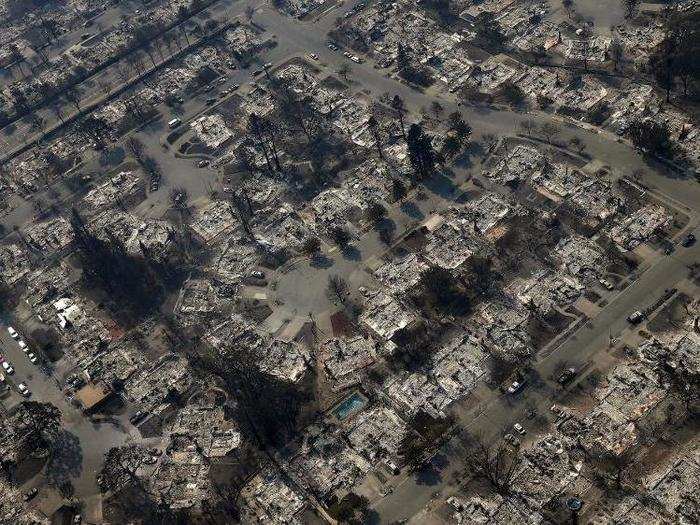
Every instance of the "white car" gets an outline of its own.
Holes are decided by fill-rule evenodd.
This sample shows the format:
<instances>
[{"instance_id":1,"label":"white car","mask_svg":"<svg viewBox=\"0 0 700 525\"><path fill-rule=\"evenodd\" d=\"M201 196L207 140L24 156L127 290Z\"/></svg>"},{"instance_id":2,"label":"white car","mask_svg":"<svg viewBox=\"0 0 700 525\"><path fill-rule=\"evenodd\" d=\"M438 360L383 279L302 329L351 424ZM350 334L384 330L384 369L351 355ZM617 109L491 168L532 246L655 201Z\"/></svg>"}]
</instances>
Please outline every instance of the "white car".
<instances>
[{"instance_id":1,"label":"white car","mask_svg":"<svg viewBox=\"0 0 700 525\"><path fill-rule=\"evenodd\" d=\"M19 383L17 386L19 393L25 397L30 397L31 393L29 389L25 383Z\"/></svg>"},{"instance_id":2,"label":"white car","mask_svg":"<svg viewBox=\"0 0 700 525\"><path fill-rule=\"evenodd\" d=\"M605 288L610 291L614 290L615 287L614 284L609 281L605 279L600 279L600 284Z\"/></svg>"},{"instance_id":3,"label":"white car","mask_svg":"<svg viewBox=\"0 0 700 525\"><path fill-rule=\"evenodd\" d=\"M517 423L516 422L513 426L514 429L518 434L523 435L527 432L526 431L521 424Z\"/></svg>"},{"instance_id":4,"label":"white car","mask_svg":"<svg viewBox=\"0 0 700 525\"><path fill-rule=\"evenodd\" d=\"M38 360L37 356L33 353L31 353L31 352L26 355L31 363L35 364L39 361Z\"/></svg>"},{"instance_id":5,"label":"white car","mask_svg":"<svg viewBox=\"0 0 700 525\"><path fill-rule=\"evenodd\" d=\"M8 325L7 330L9 334L13 339L17 339L19 336L18 332L11 326L9 326Z\"/></svg>"},{"instance_id":6,"label":"white car","mask_svg":"<svg viewBox=\"0 0 700 525\"><path fill-rule=\"evenodd\" d=\"M28 352L28 345L24 341L20 339L18 342L19 347L26 353Z\"/></svg>"},{"instance_id":7,"label":"white car","mask_svg":"<svg viewBox=\"0 0 700 525\"><path fill-rule=\"evenodd\" d=\"M317 61L318 59L318 55L314 53L310 53L309 56L312 59Z\"/></svg>"},{"instance_id":8,"label":"white car","mask_svg":"<svg viewBox=\"0 0 700 525\"><path fill-rule=\"evenodd\" d=\"M358 56L352 55L350 58L353 62L358 63L358 64L361 63L361 59Z\"/></svg>"},{"instance_id":9,"label":"white car","mask_svg":"<svg viewBox=\"0 0 700 525\"><path fill-rule=\"evenodd\" d=\"M9 362L5 361L3 361L2 364L3 369L10 375L14 373L14 369Z\"/></svg>"}]
</instances>

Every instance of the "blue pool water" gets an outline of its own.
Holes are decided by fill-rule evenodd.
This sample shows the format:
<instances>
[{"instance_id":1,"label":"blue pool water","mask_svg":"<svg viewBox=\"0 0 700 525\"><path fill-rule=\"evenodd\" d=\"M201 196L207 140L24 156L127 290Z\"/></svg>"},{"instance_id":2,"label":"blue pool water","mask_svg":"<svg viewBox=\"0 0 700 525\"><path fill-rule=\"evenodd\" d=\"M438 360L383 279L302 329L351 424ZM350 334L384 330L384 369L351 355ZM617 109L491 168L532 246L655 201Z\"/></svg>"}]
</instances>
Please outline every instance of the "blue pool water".
<instances>
[{"instance_id":1,"label":"blue pool water","mask_svg":"<svg viewBox=\"0 0 700 525\"><path fill-rule=\"evenodd\" d=\"M360 409L365 404L365 400L356 392L345 400L340 404L333 410L334 415L340 420L344 420L346 418L352 413Z\"/></svg>"}]
</instances>

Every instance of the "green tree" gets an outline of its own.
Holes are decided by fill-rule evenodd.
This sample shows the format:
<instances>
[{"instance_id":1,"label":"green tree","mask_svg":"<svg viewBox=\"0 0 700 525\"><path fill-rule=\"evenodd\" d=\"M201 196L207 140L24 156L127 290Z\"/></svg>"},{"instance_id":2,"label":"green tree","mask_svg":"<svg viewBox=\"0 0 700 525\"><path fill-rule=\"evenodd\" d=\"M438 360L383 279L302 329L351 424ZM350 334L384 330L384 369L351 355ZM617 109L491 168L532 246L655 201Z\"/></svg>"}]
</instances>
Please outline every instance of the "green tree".
<instances>
[{"instance_id":1,"label":"green tree","mask_svg":"<svg viewBox=\"0 0 700 525\"><path fill-rule=\"evenodd\" d=\"M502 31L501 26L492 13L484 11L477 15L474 24L474 29L478 42L487 47L494 49L501 49L506 41L506 38Z\"/></svg>"},{"instance_id":2,"label":"green tree","mask_svg":"<svg viewBox=\"0 0 700 525\"><path fill-rule=\"evenodd\" d=\"M394 110L396 114L400 127L401 134L405 140L406 136L404 123L404 119L407 112L403 99L397 94L393 98L391 102L391 106Z\"/></svg>"},{"instance_id":3,"label":"green tree","mask_svg":"<svg viewBox=\"0 0 700 525\"><path fill-rule=\"evenodd\" d=\"M319 238L314 236L310 236L304 240L301 248L301 252L310 257L312 257L319 253L321 249L321 242Z\"/></svg>"},{"instance_id":4,"label":"green tree","mask_svg":"<svg viewBox=\"0 0 700 525\"><path fill-rule=\"evenodd\" d=\"M638 12L639 7L641 3L641 0L621 0L623 6L625 18L629 20L635 17Z\"/></svg>"},{"instance_id":5,"label":"green tree","mask_svg":"<svg viewBox=\"0 0 700 525\"><path fill-rule=\"evenodd\" d=\"M386 217L387 213L387 209L379 202L374 201L368 204L365 214L368 221L375 225L381 221Z\"/></svg>"},{"instance_id":6,"label":"green tree","mask_svg":"<svg viewBox=\"0 0 700 525\"><path fill-rule=\"evenodd\" d=\"M409 159L411 165L416 179L419 181L426 180L434 174L436 164L438 159L433 148L431 137L425 133L419 124L412 124L409 129L407 136L407 143Z\"/></svg>"},{"instance_id":7,"label":"green tree","mask_svg":"<svg viewBox=\"0 0 700 525\"><path fill-rule=\"evenodd\" d=\"M336 245L343 249L347 248L349 244L351 238L350 234L347 229L341 226L335 226L331 231L331 236Z\"/></svg>"},{"instance_id":8,"label":"green tree","mask_svg":"<svg viewBox=\"0 0 700 525\"><path fill-rule=\"evenodd\" d=\"M384 157L382 146L382 140L381 133L378 121L374 115L371 115L367 122L368 127L372 136L380 159L383 159Z\"/></svg>"},{"instance_id":9,"label":"green tree","mask_svg":"<svg viewBox=\"0 0 700 525\"><path fill-rule=\"evenodd\" d=\"M653 155L659 155L669 157L673 157L674 149L667 125L648 119L650 120L637 120L630 124L628 131L631 140L635 146Z\"/></svg>"},{"instance_id":10,"label":"green tree","mask_svg":"<svg viewBox=\"0 0 700 525\"><path fill-rule=\"evenodd\" d=\"M402 202L404 198L405 198L407 194L407 190L403 182L395 178L392 182L392 196L395 202Z\"/></svg>"},{"instance_id":11,"label":"green tree","mask_svg":"<svg viewBox=\"0 0 700 525\"><path fill-rule=\"evenodd\" d=\"M519 106L524 102L526 97L524 92L519 86L514 83L510 81L505 81L501 86L499 90L500 94L507 103L513 106Z\"/></svg>"},{"instance_id":12,"label":"green tree","mask_svg":"<svg viewBox=\"0 0 700 525\"><path fill-rule=\"evenodd\" d=\"M464 119L461 113L457 111L455 111L448 116L448 126L449 130L454 132L462 144L465 146L472 132L472 128Z\"/></svg>"}]
</instances>

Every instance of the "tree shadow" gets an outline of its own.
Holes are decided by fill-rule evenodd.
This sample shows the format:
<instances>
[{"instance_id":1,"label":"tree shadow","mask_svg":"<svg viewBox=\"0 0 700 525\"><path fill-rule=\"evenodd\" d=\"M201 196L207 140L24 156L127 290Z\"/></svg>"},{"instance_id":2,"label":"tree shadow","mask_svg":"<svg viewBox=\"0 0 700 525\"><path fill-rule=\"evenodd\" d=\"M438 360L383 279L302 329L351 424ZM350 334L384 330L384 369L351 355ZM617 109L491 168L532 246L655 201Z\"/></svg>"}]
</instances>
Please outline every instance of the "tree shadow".
<instances>
[{"instance_id":1,"label":"tree shadow","mask_svg":"<svg viewBox=\"0 0 700 525\"><path fill-rule=\"evenodd\" d=\"M369 509L364 516L364 521L365 525L379 525L381 522L379 513L373 509Z\"/></svg>"},{"instance_id":2,"label":"tree shadow","mask_svg":"<svg viewBox=\"0 0 700 525\"><path fill-rule=\"evenodd\" d=\"M162 115L155 118L145 126L143 128L142 133L150 135L161 133L165 130L165 125L162 118Z\"/></svg>"},{"instance_id":3,"label":"tree shadow","mask_svg":"<svg viewBox=\"0 0 700 525\"><path fill-rule=\"evenodd\" d=\"M37 457L29 456L12 470L11 469L13 483L21 485L27 482L39 474L47 462L47 457Z\"/></svg>"},{"instance_id":4,"label":"tree shadow","mask_svg":"<svg viewBox=\"0 0 700 525\"><path fill-rule=\"evenodd\" d=\"M79 477L82 471L83 465L83 454L79 439L73 434L63 429L57 436L52 446L52 454L46 466L45 475L48 484L57 488L75 478Z\"/></svg>"},{"instance_id":5,"label":"tree shadow","mask_svg":"<svg viewBox=\"0 0 700 525\"><path fill-rule=\"evenodd\" d=\"M433 459L431 463L439 470L442 470L448 466L449 464L448 458L443 454L437 454Z\"/></svg>"},{"instance_id":6,"label":"tree shadow","mask_svg":"<svg viewBox=\"0 0 700 525\"><path fill-rule=\"evenodd\" d=\"M415 473L416 484L419 485L434 486L438 484L442 481L442 477L439 470L433 465L433 461L431 463L423 467Z\"/></svg>"},{"instance_id":7,"label":"tree shadow","mask_svg":"<svg viewBox=\"0 0 700 525\"><path fill-rule=\"evenodd\" d=\"M349 245L342 249L342 254L345 259L355 261L361 261L361 251L354 246Z\"/></svg>"},{"instance_id":8,"label":"tree shadow","mask_svg":"<svg viewBox=\"0 0 700 525\"><path fill-rule=\"evenodd\" d=\"M310 259L310 263L309 263L311 267L321 269L326 269L332 267L334 263L333 259L330 258L324 254L319 254Z\"/></svg>"},{"instance_id":9,"label":"tree shadow","mask_svg":"<svg viewBox=\"0 0 700 525\"><path fill-rule=\"evenodd\" d=\"M100 155L99 162L102 167L112 166L116 166L120 164L124 161L125 157L125 152L123 148L119 146L109 149L104 149Z\"/></svg>"},{"instance_id":10,"label":"tree shadow","mask_svg":"<svg viewBox=\"0 0 700 525\"><path fill-rule=\"evenodd\" d=\"M411 201L403 202L400 207L401 211L410 217L419 220L424 218L424 215L415 203Z\"/></svg>"},{"instance_id":11,"label":"tree shadow","mask_svg":"<svg viewBox=\"0 0 700 525\"><path fill-rule=\"evenodd\" d=\"M453 181L442 173L438 173L430 179L424 182L424 187L431 192L444 198L452 196L454 194L456 187Z\"/></svg>"},{"instance_id":12,"label":"tree shadow","mask_svg":"<svg viewBox=\"0 0 700 525\"><path fill-rule=\"evenodd\" d=\"M16 125L11 123L12 124L7 125L3 130L3 134L7 136L12 136L15 132L17 130Z\"/></svg>"},{"instance_id":13,"label":"tree shadow","mask_svg":"<svg viewBox=\"0 0 700 525\"><path fill-rule=\"evenodd\" d=\"M378 221L373 225L374 230L378 232L384 230L388 230L393 233L396 229L396 224L392 219L385 217Z\"/></svg>"}]
</instances>

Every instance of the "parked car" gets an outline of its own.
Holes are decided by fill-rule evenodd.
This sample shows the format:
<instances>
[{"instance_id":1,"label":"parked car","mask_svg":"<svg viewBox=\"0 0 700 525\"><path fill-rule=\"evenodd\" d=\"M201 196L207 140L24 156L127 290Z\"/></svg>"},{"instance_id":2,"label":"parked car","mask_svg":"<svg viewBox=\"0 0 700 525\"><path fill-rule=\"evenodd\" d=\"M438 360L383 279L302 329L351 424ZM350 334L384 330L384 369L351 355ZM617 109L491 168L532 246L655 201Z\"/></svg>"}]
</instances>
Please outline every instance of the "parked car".
<instances>
[{"instance_id":1,"label":"parked car","mask_svg":"<svg viewBox=\"0 0 700 525\"><path fill-rule=\"evenodd\" d=\"M516 423L513 425L514 431L521 435L525 435L526 433L526 431L522 425L518 423Z\"/></svg>"},{"instance_id":2,"label":"parked car","mask_svg":"<svg viewBox=\"0 0 700 525\"><path fill-rule=\"evenodd\" d=\"M525 381L514 381L506 391L510 394L514 394L519 393L523 389L525 385Z\"/></svg>"},{"instance_id":3,"label":"parked car","mask_svg":"<svg viewBox=\"0 0 700 525\"><path fill-rule=\"evenodd\" d=\"M550 408L551 409L549 410L558 416L560 416L563 412L562 408L558 405L557 404L553 404Z\"/></svg>"},{"instance_id":4,"label":"parked car","mask_svg":"<svg viewBox=\"0 0 700 525\"><path fill-rule=\"evenodd\" d=\"M203 168L209 165L209 160L204 159L199 161L198 166L199 168Z\"/></svg>"},{"instance_id":5,"label":"parked car","mask_svg":"<svg viewBox=\"0 0 700 525\"><path fill-rule=\"evenodd\" d=\"M318 55L314 53L310 53L309 56L312 59L317 61L319 60Z\"/></svg>"},{"instance_id":6,"label":"parked car","mask_svg":"<svg viewBox=\"0 0 700 525\"><path fill-rule=\"evenodd\" d=\"M31 396L31 392L26 384L22 382L17 385L18 390L21 395L25 397L29 397Z\"/></svg>"},{"instance_id":7,"label":"parked car","mask_svg":"<svg viewBox=\"0 0 700 525\"><path fill-rule=\"evenodd\" d=\"M13 339L17 339L19 336L18 332L11 326L9 326L8 325L7 330L9 334Z\"/></svg>"},{"instance_id":8,"label":"parked car","mask_svg":"<svg viewBox=\"0 0 700 525\"><path fill-rule=\"evenodd\" d=\"M146 414L141 410L139 410L132 415L131 415L129 419L131 423L135 425L136 424L145 418Z\"/></svg>"},{"instance_id":9,"label":"parked car","mask_svg":"<svg viewBox=\"0 0 700 525\"><path fill-rule=\"evenodd\" d=\"M24 353L26 353L29 351L28 346L24 341L20 339L18 342L19 347L23 350Z\"/></svg>"},{"instance_id":10,"label":"parked car","mask_svg":"<svg viewBox=\"0 0 700 525\"><path fill-rule=\"evenodd\" d=\"M514 436L515 435L509 433L504 436L504 440L511 445L516 448L520 446L520 440Z\"/></svg>"},{"instance_id":11,"label":"parked car","mask_svg":"<svg viewBox=\"0 0 700 525\"><path fill-rule=\"evenodd\" d=\"M576 374L576 372L575 368L568 368L560 375L558 379L558 383L562 385L566 385L567 384L573 380Z\"/></svg>"},{"instance_id":12,"label":"parked car","mask_svg":"<svg viewBox=\"0 0 700 525\"><path fill-rule=\"evenodd\" d=\"M2 367L8 375L12 375L14 373L14 369L11 364L7 361L3 361L2 363Z\"/></svg>"},{"instance_id":13,"label":"parked car","mask_svg":"<svg viewBox=\"0 0 700 525\"><path fill-rule=\"evenodd\" d=\"M635 311L627 317L627 321L631 323L632 324L636 324L640 323L643 319L644 318L644 314L640 311Z\"/></svg>"},{"instance_id":14,"label":"parked car","mask_svg":"<svg viewBox=\"0 0 700 525\"><path fill-rule=\"evenodd\" d=\"M32 364L37 364L38 362L38 358L35 354L30 352L30 353L27 354L27 356L29 360Z\"/></svg>"},{"instance_id":15,"label":"parked car","mask_svg":"<svg viewBox=\"0 0 700 525\"><path fill-rule=\"evenodd\" d=\"M602 286L608 290L614 290L615 287L613 283L606 279L600 279L600 281L599 281Z\"/></svg>"},{"instance_id":16,"label":"parked car","mask_svg":"<svg viewBox=\"0 0 700 525\"><path fill-rule=\"evenodd\" d=\"M24 493L23 497L24 501L29 501L35 497L38 493L38 488L35 487L31 489Z\"/></svg>"},{"instance_id":17,"label":"parked car","mask_svg":"<svg viewBox=\"0 0 700 525\"><path fill-rule=\"evenodd\" d=\"M265 277L265 276L264 272L257 270L251 272L251 277L258 279L264 279Z\"/></svg>"}]
</instances>

